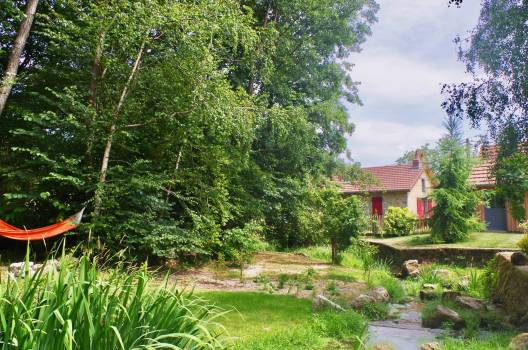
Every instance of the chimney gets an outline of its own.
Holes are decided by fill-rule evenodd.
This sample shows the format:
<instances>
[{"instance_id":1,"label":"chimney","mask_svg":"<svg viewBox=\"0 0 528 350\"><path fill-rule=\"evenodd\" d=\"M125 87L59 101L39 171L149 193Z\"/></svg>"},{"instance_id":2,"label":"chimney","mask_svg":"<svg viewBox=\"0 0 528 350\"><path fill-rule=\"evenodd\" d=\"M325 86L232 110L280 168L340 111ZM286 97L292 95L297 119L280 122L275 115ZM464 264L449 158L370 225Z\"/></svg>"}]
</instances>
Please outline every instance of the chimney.
<instances>
[{"instance_id":1,"label":"chimney","mask_svg":"<svg viewBox=\"0 0 528 350\"><path fill-rule=\"evenodd\" d=\"M412 163L413 168L416 169L421 169L422 165L422 152L421 150L417 150L415 154L415 158Z\"/></svg>"}]
</instances>

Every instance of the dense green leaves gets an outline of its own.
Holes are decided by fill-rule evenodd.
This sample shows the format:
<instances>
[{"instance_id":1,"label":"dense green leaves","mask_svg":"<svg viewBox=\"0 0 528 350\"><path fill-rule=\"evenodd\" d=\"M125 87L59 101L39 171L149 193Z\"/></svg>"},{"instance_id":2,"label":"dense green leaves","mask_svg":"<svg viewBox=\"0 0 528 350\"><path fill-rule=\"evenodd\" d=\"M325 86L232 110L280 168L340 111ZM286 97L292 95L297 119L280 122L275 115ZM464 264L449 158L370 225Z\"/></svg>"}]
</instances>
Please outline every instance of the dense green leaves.
<instances>
[{"instance_id":1,"label":"dense green leaves","mask_svg":"<svg viewBox=\"0 0 528 350\"><path fill-rule=\"evenodd\" d=\"M439 143L440 153L439 171L436 175L438 186L433 191L431 196L434 202L434 207L432 216L430 220L430 225L433 239L437 241L447 242L448 243L462 241L468 237L471 232L482 228L476 215L476 210L481 200L480 193L473 188L468 182L468 180L473 162L469 157L464 148L454 139L450 137L446 137Z\"/></svg>"},{"instance_id":2,"label":"dense green leaves","mask_svg":"<svg viewBox=\"0 0 528 350\"><path fill-rule=\"evenodd\" d=\"M339 167L335 158L345 150L345 136L354 130L340 101L343 97L358 103L357 90L341 60L364 41L377 8L373 2L360 0L260 1L181 1L145 0L79 1L42 1L25 51L19 77L0 123L0 216L18 225L42 225L87 205L89 215L83 228L111 249L127 247L131 254L173 258L216 256L223 253L229 235L255 222L263 223L265 238L285 247L318 241L317 234L310 231L306 214L314 206L310 191ZM0 20L2 44L0 63L5 64L4 48L9 46L22 4L9 1L9 9Z\"/></svg>"}]
</instances>

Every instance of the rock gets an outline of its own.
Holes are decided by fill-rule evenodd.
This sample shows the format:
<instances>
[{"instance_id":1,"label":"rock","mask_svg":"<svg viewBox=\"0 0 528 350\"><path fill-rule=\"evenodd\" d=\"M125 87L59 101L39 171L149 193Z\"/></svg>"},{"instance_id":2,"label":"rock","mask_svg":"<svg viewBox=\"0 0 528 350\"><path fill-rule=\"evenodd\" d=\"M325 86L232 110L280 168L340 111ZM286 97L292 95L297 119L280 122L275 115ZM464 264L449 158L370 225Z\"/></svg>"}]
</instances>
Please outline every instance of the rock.
<instances>
[{"instance_id":1,"label":"rock","mask_svg":"<svg viewBox=\"0 0 528 350\"><path fill-rule=\"evenodd\" d=\"M453 325L454 329L458 330L464 327L464 321L457 312L442 305L438 305L433 312L429 318L422 320L422 326L426 328L441 328L444 323L449 323Z\"/></svg>"},{"instance_id":2,"label":"rock","mask_svg":"<svg viewBox=\"0 0 528 350\"><path fill-rule=\"evenodd\" d=\"M395 349L391 346L386 344L380 344L376 345L371 349L376 350L393 350Z\"/></svg>"},{"instance_id":3,"label":"rock","mask_svg":"<svg viewBox=\"0 0 528 350\"><path fill-rule=\"evenodd\" d=\"M421 290L419 294L420 300L424 301L427 300L431 300L435 298L436 296L434 290L426 289L428 290Z\"/></svg>"},{"instance_id":4,"label":"rock","mask_svg":"<svg viewBox=\"0 0 528 350\"><path fill-rule=\"evenodd\" d=\"M522 333L513 338L510 344L510 349L513 350L528 350L528 333Z\"/></svg>"},{"instance_id":5,"label":"rock","mask_svg":"<svg viewBox=\"0 0 528 350\"><path fill-rule=\"evenodd\" d=\"M315 311L320 310L327 306L335 310L341 311L345 311L345 309L338 304L330 300L324 296L322 295L317 295L314 299L313 304L313 308Z\"/></svg>"},{"instance_id":6,"label":"rock","mask_svg":"<svg viewBox=\"0 0 528 350\"><path fill-rule=\"evenodd\" d=\"M497 279L497 283L494 284L494 288L492 292L492 301L503 305L506 313L514 324L521 321L528 312L528 298L525 296L528 289L528 266L517 266L512 264L511 258L516 252L502 252L497 254L492 268Z\"/></svg>"},{"instance_id":7,"label":"rock","mask_svg":"<svg viewBox=\"0 0 528 350\"><path fill-rule=\"evenodd\" d=\"M372 296L365 294L361 294L350 303L350 305L352 308L359 309L366 305L367 304L373 303L376 301Z\"/></svg>"},{"instance_id":8,"label":"rock","mask_svg":"<svg viewBox=\"0 0 528 350\"><path fill-rule=\"evenodd\" d=\"M403 278L410 277L417 277L420 273L420 266L418 260L408 260L403 263L402 268L402 276Z\"/></svg>"},{"instance_id":9,"label":"rock","mask_svg":"<svg viewBox=\"0 0 528 350\"><path fill-rule=\"evenodd\" d=\"M428 343L421 345L420 350L440 350L441 348L439 343L437 342L430 342L432 343Z\"/></svg>"},{"instance_id":10,"label":"rock","mask_svg":"<svg viewBox=\"0 0 528 350\"><path fill-rule=\"evenodd\" d=\"M484 302L480 300L467 296L456 296L454 300L460 307L477 311L484 311L486 310L486 306Z\"/></svg>"},{"instance_id":11,"label":"rock","mask_svg":"<svg viewBox=\"0 0 528 350\"><path fill-rule=\"evenodd\" d=\"M463 276L460 280L458 284L459 288L465 290L467 290L469 287L469 278L467 276Z\"/></svg>"},{"instance_id":12,"label":"rock","mask_svg":"<svg viewBox=\"0 0 528 350\"><path fill-rule=\"evenodd\" d=\"M26 266L26 262L19 262L17 263L13 263L9 265L9 272L11 272L15 277L24 276L26 272L27 271L28 271L30 276L32 275L33 271L32 266L33 268L34 263L33 262L29 262L27 268Z\"/></svg>"},{"instance_id":13,"label":"rock","mask_svg":"<svg viewBox=\"0 0 528 350\"><path fill-rule=\"evenodd\" d=\"M522 252L514 252L511 256L511 263L516 266L523 266L528 265L528 257Z\"/></svg>"},{"instance_id":14,"label":"rock","mask_svg":"<svg viewBox=\"0 0 528 350\"><path fill-rule=\"evenodd\" d=\"M390 300L390 296L388 292L385 288L381 287L377 287L367 292L367 295L372 297L375 301L383 302L387 302Z\"/></svg>"},{"instance_id":15,"label":"rock","mask_svg":"<svg viewBox=\"0 0 528 350\"><path fill-rule=\"evenodd\" d=\"M432 284L424 284L422 288L424 290L434 290L436 289L436 285Z\"/></svg>"},{"instance_id":16,"label":"rock","mask_svg":"<svg viewBox=\"0 0 528 350\"><path fill-rule=\"evenodd\" d=\"M461 293L457 291L447 290L442 293L442 300L452 300L454 301L456 297L462 296L461 295Z\"/></svg>"},{"instance_id":17,"label":"rock","mask_svg":"<svg viewBox=\"0 0 528 350\"><path fill-rule=\"evenodd\" d=\"M452 280L453 276L450 270L446 269L436 269L432 271L432 274L443 282L448 282Z\"/></svg>"}]
</instances>

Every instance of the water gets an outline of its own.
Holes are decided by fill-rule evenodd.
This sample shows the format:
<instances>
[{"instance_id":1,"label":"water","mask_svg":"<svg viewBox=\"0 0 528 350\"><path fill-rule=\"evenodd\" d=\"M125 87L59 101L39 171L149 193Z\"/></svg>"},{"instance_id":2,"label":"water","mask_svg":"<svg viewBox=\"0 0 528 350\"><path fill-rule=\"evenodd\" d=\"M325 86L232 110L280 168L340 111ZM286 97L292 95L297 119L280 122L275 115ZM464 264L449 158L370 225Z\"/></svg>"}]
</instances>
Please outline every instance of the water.
<instances>
[{"instance_id":1,"label":"water","mask_svg":"<svg viewBox=\"0 0 528 350\"><path fill-rule=\"evenodd\" d=\"M367 346L381 345L381 344L390 346L393 350L419 350L421 345L427 343L434 342L440 331L421 327L421 319L420 312L421 304L414 302L413 303L402 305L391 305L391 313L398 315L394 320L390 320L371 322L369 326L369 337L367 342Z\"/></svg>"}]
</instances>

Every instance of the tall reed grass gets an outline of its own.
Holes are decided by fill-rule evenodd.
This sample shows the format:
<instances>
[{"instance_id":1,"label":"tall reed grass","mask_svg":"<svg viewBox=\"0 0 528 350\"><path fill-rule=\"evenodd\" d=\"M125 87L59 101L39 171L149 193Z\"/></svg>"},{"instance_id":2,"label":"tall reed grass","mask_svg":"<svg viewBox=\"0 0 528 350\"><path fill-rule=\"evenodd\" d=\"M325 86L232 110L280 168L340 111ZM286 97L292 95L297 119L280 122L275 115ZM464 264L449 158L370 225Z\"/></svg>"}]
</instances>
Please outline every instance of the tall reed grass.
<instances>
[{"instance_id":1,"label":"tall reed grass","mask_svg":"<svg viewBox=\"0 0 528 350\"><path fill-rule=\"evenodd\" d=\"M215 322L215 318L221 315L221 311L188 294L168 285L167 279L157 287L152 287L151 277L145 268L123 270L118 268L100 273L96 259L83 257L73 267L61 262L60 271L44 273L42 268L33 277L15 279L3 277L0 281L0 349L36 350L91 349L105 350L122 349L214 349L223 348L221 339L222 327Z\"/></svg>"}]
</instances>

